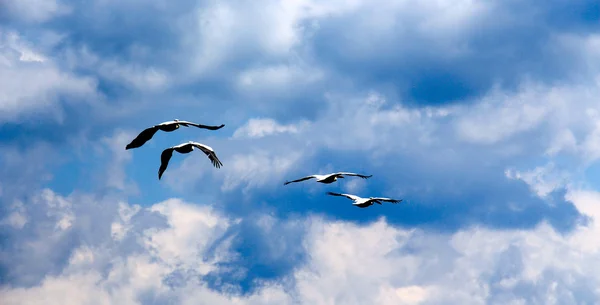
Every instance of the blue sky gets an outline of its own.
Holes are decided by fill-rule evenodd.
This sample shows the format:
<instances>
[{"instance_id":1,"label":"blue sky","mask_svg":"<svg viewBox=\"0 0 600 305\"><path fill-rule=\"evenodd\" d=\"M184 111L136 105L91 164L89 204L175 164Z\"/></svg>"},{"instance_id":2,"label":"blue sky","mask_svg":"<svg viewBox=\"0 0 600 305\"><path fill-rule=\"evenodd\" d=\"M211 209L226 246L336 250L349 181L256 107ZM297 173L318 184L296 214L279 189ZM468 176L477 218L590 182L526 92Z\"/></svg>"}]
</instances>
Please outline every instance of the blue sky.
<instances>
[{"instance_id":1,"label":"blue sky","mask_svg":"<svg viewBox=\"0 0 600 305\"><path fill-rule=\"evenodd\" d=\"M592 304L600 301L600 229L596 221L600 216L600 99L600 6L597 1L359 1L200 1L131 0L59 1L7 0L0 5L0 296L8 304L277 304ZM213 146L224 167L215 170L203 154L174 155L161 181L156 178L162 149L191 140ZM216 131L188 128L158 134L141 148L123 149L144 128L175 118L225 127ZM283 186L283 182L310 174L347 171L374 175L369 179L347 178L328 186L309 181ZM325 195L329 191L404 199L400 205L385 204L359 210L346 199Z\"/></svg>"}]
</instances>

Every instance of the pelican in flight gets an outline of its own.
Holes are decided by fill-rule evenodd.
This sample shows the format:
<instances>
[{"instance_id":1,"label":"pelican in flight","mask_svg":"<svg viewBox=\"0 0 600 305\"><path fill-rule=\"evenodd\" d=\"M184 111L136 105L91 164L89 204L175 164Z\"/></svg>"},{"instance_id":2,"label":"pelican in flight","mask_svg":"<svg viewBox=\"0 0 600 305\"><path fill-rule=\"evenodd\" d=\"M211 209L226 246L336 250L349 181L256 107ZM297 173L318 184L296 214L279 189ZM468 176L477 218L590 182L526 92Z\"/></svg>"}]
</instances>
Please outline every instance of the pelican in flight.
<instances>
[{"instance_id":1,"label":"pelican in flight","mask_svg":"<svg viewBox=\"0 0 600 305\"><path fill-rule=\"evenodd\" d=\"M126 146L126 150L140 147L152 138L157 131L160 130L167 132L171 132L179 129L180 125L186 127L193 126L206 129L213 130L217 130L225 126L224 124L217 126L208 126L186 121L181 121L177 119L161 123L148 128L144 130L133 140Z\"/></svg>"},{"instance_id":2,"label":"pelican in flight","mask_svg":"<svg viewBox=\"0 0 600 305\"><path fill-rule=\"evenodd\" d=\"M328 192L329 195L336 196L340 196L348 198L352 200L354 205L360 208L365 208L370 206L374 204L375 203L382 204L381 201L394 203L394 204L398 203L402 201L402 199L398 200L389 198L379 197L374 197L364 198L357 196L349 194L343 194L331 192Z\"/></svg>"},{"instance_id":3,"label":"pelican in flight","mask_svg":"<svg viewBox=\"0 0 600 305\"><path fill-rule=\"evenodd\" d=\"M213 149L206 145L197 142L189 141L189 142L170 147L164 150L161 155L161 163L158 174L159 180L166 169L174 151L177 151L178 153L185 154L193 151L194 147L200 150L206 154L212 163L214 167L219 168L223 165L216 155Z\"/></svg>"},{"instance_id":4,"label":"pelican in flight","mask_svg":"<svg viewBox=\"0 0 600 305\"><path fill-rule=\"evenodd\" d=\"M319 175L317 174L304 177L296 180L291 181L287 181L283 184L285 185L296 182L304 181L309 179L316 178L316 182L324 183L325 184L329 184L335 182L339 178L346 178L343 176L356 176L365 179L372 177L372 175L365 175L353 173L345 172L336 172L338 173L333 173L325 175Z\"/></svg>"}]
</instances>

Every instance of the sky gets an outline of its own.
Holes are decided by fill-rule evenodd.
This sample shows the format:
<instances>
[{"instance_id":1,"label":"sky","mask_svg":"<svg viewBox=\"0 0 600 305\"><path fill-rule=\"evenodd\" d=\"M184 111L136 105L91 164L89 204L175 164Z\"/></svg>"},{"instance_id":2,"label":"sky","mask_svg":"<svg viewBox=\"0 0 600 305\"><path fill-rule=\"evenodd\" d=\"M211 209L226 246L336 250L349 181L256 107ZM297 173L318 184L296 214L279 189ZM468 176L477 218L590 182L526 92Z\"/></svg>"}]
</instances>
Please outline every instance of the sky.
<instances>
[{"instance_id":1,"label":"sky","mask_svg":"<svg viewBox=\"0 0 600 305\"><path fill-rule=\"evenodd\" d=\"M349 304L600 304L600 18L600 3L595 0L560 1L466 0L447 1L307 0L204 1L200 0L1 0L0 7L0 296L4 305L147 304ZM161 180L157 177L162 149L188 141L197 141L211 146L224 165L216 170L203 153L175 154ZM172 133L159 132L141 148L124 148L142 129L174 119L226 126L216 131L183 127ZM402 203L356 208L349 199L325 195L328 191L403 199ZM286 180L338 171L370 174L369 180L351 177L326 185L311 180L284 186Z\"/></svg>"}]
</instances>

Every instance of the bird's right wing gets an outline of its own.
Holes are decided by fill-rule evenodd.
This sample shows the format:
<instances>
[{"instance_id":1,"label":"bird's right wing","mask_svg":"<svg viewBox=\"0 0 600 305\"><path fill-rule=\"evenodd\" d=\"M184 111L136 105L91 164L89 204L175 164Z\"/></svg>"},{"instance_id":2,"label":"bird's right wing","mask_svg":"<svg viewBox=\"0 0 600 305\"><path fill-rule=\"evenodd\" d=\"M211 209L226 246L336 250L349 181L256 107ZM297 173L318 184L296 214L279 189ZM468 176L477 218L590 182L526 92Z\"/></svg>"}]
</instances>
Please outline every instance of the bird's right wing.
<instances>
[{"instance_id":1,"label":"bird's right wing","mask_svg":"<svg viewBox=\"0 0 600 305\"><path fill-rule=\"evenodd\" d=\"M213 165L214 167L219 168L223 165L221 161L219 159L214 151L209 147L199 143L194 143L191 145L193 145L198 148L205 153Z\"/></svg>"},{"instance_id":2,"label":"bird's right wing","mask_svg":"<svg viewBox=\"0 0 600 305\"><path fill-rule=\"evenodd\" d=\"M349 194L345 194L330 192L326 193L333 196L340 196L348 198L352 200L356 200L360 199L360 197L353 195Z\"/></svg>"},{"instance_id":3,"label":"bird's right wing","mask_svg":"<svg viewBox=\"0 0 600 305\"><path fill-rule=\"evenodd\" d=\"M313 175L309 176L307 176L296 180L288 181L285 182L284 185L290 184L291 183L304 181L310 179L311 179L316 177Z\"/></svg>"},{"instance_id":4,"label":"bird's right wing","mask_svg":"<svg viewBox=\"0 0 600 305\"><path fill-rule=\"evenodd\" d=\"M187 121L179 121L178 123L184 126L188 127L187 125L193 126L210 130L217 130L225 126L226 125L222 124L218 126L204 125L191 122Z\"/></svg>"},{"instance_id":5,"label":"bird's right wing","mask_svg":"<svg viewBox=\"0 0 600 305\"><path fill-rule=\"evenodd\" d=\"M356 176L365 179L372 177L372 175L364 175L355 173L345 172L340 172L335 174L338 174L336 175L351 176Z\"/></svg>"},{"instance_id":6,"label":"bird's right wing","mask_svg":"<svg viewBox=\"0 0 600 305\"><path fill-rule=\"evenodd\" d=\"M167 168L168 166L168 164L172 156L174 148L166 148L161 154L161 163L158 174L159 180L160 180L162 175Z\"/></svg>"},{"instance_id":7,"label":"bird's right wing","mask_svg":"<svg viewBox=\"0 0 600 305\"><path fill-rule=\"evenodd\" d=\"M153 137L155 133L159 130L157 126L153 126L144 130L133 140L126 146L126 150L134 148L140 147Z\"/></svg>"}]
</instances>

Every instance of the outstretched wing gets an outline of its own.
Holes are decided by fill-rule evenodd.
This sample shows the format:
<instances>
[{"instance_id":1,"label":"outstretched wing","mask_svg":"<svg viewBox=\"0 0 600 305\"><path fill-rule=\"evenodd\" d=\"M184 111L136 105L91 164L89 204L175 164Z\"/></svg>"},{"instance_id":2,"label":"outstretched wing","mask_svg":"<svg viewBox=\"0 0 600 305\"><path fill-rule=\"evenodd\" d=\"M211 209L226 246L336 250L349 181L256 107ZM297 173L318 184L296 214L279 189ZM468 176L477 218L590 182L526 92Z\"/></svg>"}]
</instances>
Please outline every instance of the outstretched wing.
<instances>
[{"instance_id":1,"label":"outstretched wing","mask_svg":"<svg viewBox=\"0 0 600 305\"><path fill-rule=\"evenodd\" d=\"M352 200L357 200L361 198L359 197L354 195L346 194L337 193L331 192L326 193L333 196L340 196L348 198Z\"/></svg>"},{"instance_id":2,"label":"outstretched wing","mask_svg":"<svg viewBox=\"0 0 600 305\"><path fill-rule=\"evenodd\" d=\"M155 133L159 130L157 126L153 126L153 127L148 128L143 131L133 140L126 146L126 150L140 147L153 137Z\"/></svg>"},{"instance_id":3,"label":"outstretched wing","mask_svg":"<svg viewBox=\"0 0 600 305\"><path fill-rule=\"evenodd\" d=\"M200 128L202 128L212 130L217 130L225 126L226 125L222 124L218 126L204 125L191 122L187 121L179 121L178 123L181 125L186 127L193 126Z\"/></svg>"},{"instance_id":4,"label":"outstretched wing","mask_svg":"<svg viewBox=\"0 0 600 305\"><path fill-rule=\"evenodd\" d=\"M174 148L166 148L161 154L161 163L158 174L159 180L160 180L162 175L167 168L168 166L168 164L172 156Z\"/></svg>"},{"instance_id":5,"label":"outstretched wing","mask_svg":"<svg viewBox=\"0 0 600 305\"><path fill-rule=\"evenodd\" d=\"M371 199L375 201L381 201L394 203L398 203L402 201L402 199L399 200L395 199L380 197L375 197Z\"/></svg>"},{"instance_id":6,"label":"outstretched wing","mask_svg":"<svg viewBox=\"0 0 600 305\"><path fill-rule=\"evenodd\" d=\"M364 175L355 173L345 172L339 172L335 174L337 175L350 176L356 176L365 179L372 177L372 175Z\"/></svg>"},{"instance_id":7,"label":"outstretched wing","mask_svg":"<svg viewBox=\"0 0 600 305\"><path fill-rule=\"evenodd\" d=\"M313 175L309 176L307 176L296 180L288 181L285 182L284 185L290 184L291 183L304 181L310 179L311 179L316 177Z\"/></svg>"},{"instance_id":8,"label":"outstretched wing","mask_svg":"<svg viewBox=\"0 0 600 305\"><path fill-rule=\"evenodd\" d=\"M195 147L196 147L202 151L206 154L213 165L214 167L219 168L223 165L212 148L203 144L195 142L191 144Z\"/></svg>"}]
</instances>

